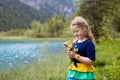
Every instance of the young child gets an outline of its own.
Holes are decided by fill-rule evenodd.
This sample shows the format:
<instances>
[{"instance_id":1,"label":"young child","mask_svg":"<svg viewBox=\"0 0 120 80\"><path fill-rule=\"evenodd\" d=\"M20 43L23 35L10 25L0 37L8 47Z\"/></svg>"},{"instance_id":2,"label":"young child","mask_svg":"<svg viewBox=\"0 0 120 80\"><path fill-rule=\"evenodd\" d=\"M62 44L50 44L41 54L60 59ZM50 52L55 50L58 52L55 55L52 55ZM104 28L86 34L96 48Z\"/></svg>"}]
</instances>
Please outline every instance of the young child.
<instances>
[{"instance_id":1,"label":"young child","mask_svg":"<svg viewBox=\"0 0 120 80\"><path fill-rule=\"evenodd\" d=\"M69 71L68 73L67 80L95 80L94 70L93 66L95 59L95 44L93 35L87 22L84 18L80 17L76 17L71 23L71 26L70 27L73 33L74 37L72 46L73 48L73 50L68 50L67 54L68 54L69 59L70 57L70 61L72 58L72 61L69 67ZM77 52L75 51L74 52L74 48L76 50L77 49L78 51Z\"/></svg>"}]
</instances>

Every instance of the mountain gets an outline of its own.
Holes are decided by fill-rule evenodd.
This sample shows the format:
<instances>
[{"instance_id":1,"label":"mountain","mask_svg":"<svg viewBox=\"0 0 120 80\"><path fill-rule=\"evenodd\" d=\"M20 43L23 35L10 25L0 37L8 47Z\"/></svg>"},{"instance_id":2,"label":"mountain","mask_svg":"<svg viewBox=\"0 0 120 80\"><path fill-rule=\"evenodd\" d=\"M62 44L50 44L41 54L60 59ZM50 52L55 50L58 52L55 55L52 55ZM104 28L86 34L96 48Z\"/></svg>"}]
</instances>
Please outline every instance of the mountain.
<instances>
[{"instance_id":1,"label":"mountain","mask_svg":"<svg viewBox=\"0 0 120 80\"><path fill-rule=\"evenodd\" d=\"M17 29L26 28L30 28L30 22L35 19L40 20L40 18L39 11L35 10L33 10L35 9L24 4L17 0L0 0L0 31L6 31L12 29Z\"/></svg>"},{"instance_id":2,"label":"mountain","mask_svg":"<svg viewBox=\"0 0 120 80\"><path fill-rule=\"evenodd\" d=\"M25 3L25 4L30 6L38 10L46 13L46 15L50 15L49 14L52 16L56 14L63 15L67 17L70 17L75 11L74 5L74 1L72 0L19 0L24 3Z\"/></svg>"},{"instance_id":3,"label":"mountain","mask_svg":"<svg viewBox=\"0 0 120 80\"><path fill-rule=\"evenodd\" d=\"M7 31L11 29L27 29L31 27L30 25L33 20L37 20L41 22L45 22L48 18L49 19L56 14L61 15L65 15L63 16L70 17L72 15L75 10L74 9L73 0L0 0L0 31Z\"/></svg>"}]
</instances>

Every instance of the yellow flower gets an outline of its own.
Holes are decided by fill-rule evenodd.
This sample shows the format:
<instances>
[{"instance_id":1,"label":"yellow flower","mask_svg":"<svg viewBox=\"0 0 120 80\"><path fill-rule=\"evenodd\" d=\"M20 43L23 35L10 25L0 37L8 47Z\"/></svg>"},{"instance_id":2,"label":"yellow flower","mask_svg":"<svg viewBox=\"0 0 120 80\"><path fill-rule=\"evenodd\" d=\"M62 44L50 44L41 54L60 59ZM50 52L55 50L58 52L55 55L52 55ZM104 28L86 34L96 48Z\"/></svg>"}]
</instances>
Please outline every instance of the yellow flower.
<instances>
[{"instance_id":1,"label":"yellow flower","mask_svg":"<svg viewBox=\"0 0 120 80\"><path fill-rule=\"evenodd\" d=\"M71 50L72 48L72 41L70 40L66 41L64 44L64 46L67 47L67 50Z\"/></svg>"}]
</instances>

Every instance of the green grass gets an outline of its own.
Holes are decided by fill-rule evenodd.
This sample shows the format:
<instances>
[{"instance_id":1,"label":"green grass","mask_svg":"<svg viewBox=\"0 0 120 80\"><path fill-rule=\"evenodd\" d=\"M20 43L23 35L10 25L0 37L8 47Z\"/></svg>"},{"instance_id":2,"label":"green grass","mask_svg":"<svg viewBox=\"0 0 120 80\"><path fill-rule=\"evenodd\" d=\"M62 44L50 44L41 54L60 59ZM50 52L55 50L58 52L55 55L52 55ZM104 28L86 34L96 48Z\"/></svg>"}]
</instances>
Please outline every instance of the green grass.
<instances>
[{"instance_id":1,"label":"green grass","mask_svg":"<svg viewBox=\"0 0 120 80\"><path fill-rule=\"evenodd\" d=\"M35 63L27 66L23 68L12 69L6 72L4 72L0 73L0 80L64 80L66 79L69 63L69 61L66 54L64 53L60 53L62 54L58 54L54 56L43 55L45 59ZM120 78L120 61L120 40L107 40L105 41L100 41L100 43L96 45L96 49L97 53L96 54L96 60L95 65L94 63L95 69L96 79L99 80L119 80Z\"/></svg>"},{"instance_id":2,"label":"green grass","mask_svg":"<svg viewBox=\"0 0 120 80\"><path fill-rule=\"evenodd\" d=\"M120 64L119 66L120 62L120 47L119 49L120 44L120 40L109 40L105 41L101 41L100 44L97 45L97 54L96 54L97 56L95 64L96 70L95 74L96 73L97 80L119 80L120 78Z\"/></svg>"},{"instance_id":3,"label":"green grass","mask_svg":"<svg viewBox=\"0 0 120 80\"><path fill-rule=\"evenodd\" d=\"M65 80L67 75L67 70L69 63L68 59L67 58L66 54L60 54L58 55L53 56L49 57L51 56L46 56L45 60L40 61L38 62L25 67L26 68L20 68L20 67L14 70L10 70L6 72L1 73L0 76L0 80Z\"/></svg>"},{"instance_id":4,"label":"green grass","mask_svg":"<svg viewBox=\"0 0 120 80\"><path fill-rule=\"evenodd\" d=\"M36 38L24 36L0 36L0 41L64 41L70 39L72 38Z\"/></svg>"}]
</instances>

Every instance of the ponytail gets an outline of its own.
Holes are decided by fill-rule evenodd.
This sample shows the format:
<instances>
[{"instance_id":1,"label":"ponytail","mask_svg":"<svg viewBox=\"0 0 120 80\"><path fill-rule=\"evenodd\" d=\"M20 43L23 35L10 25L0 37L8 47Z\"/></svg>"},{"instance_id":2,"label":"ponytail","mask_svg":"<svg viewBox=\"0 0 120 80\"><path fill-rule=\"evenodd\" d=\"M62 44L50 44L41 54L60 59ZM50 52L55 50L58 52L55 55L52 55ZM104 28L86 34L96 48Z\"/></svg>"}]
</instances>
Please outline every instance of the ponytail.
<instances>
[{"instance_id":1,"label":"ponytail","mask_svg":"<svg viewBox=\"0 0 120 80\"><path fill-rule=\"evenodd\" d=\"M92 31L89 29L88 28L88 32L87 37L95 44L96 44L95 41Z\"/></svg>"}]
</instances>

